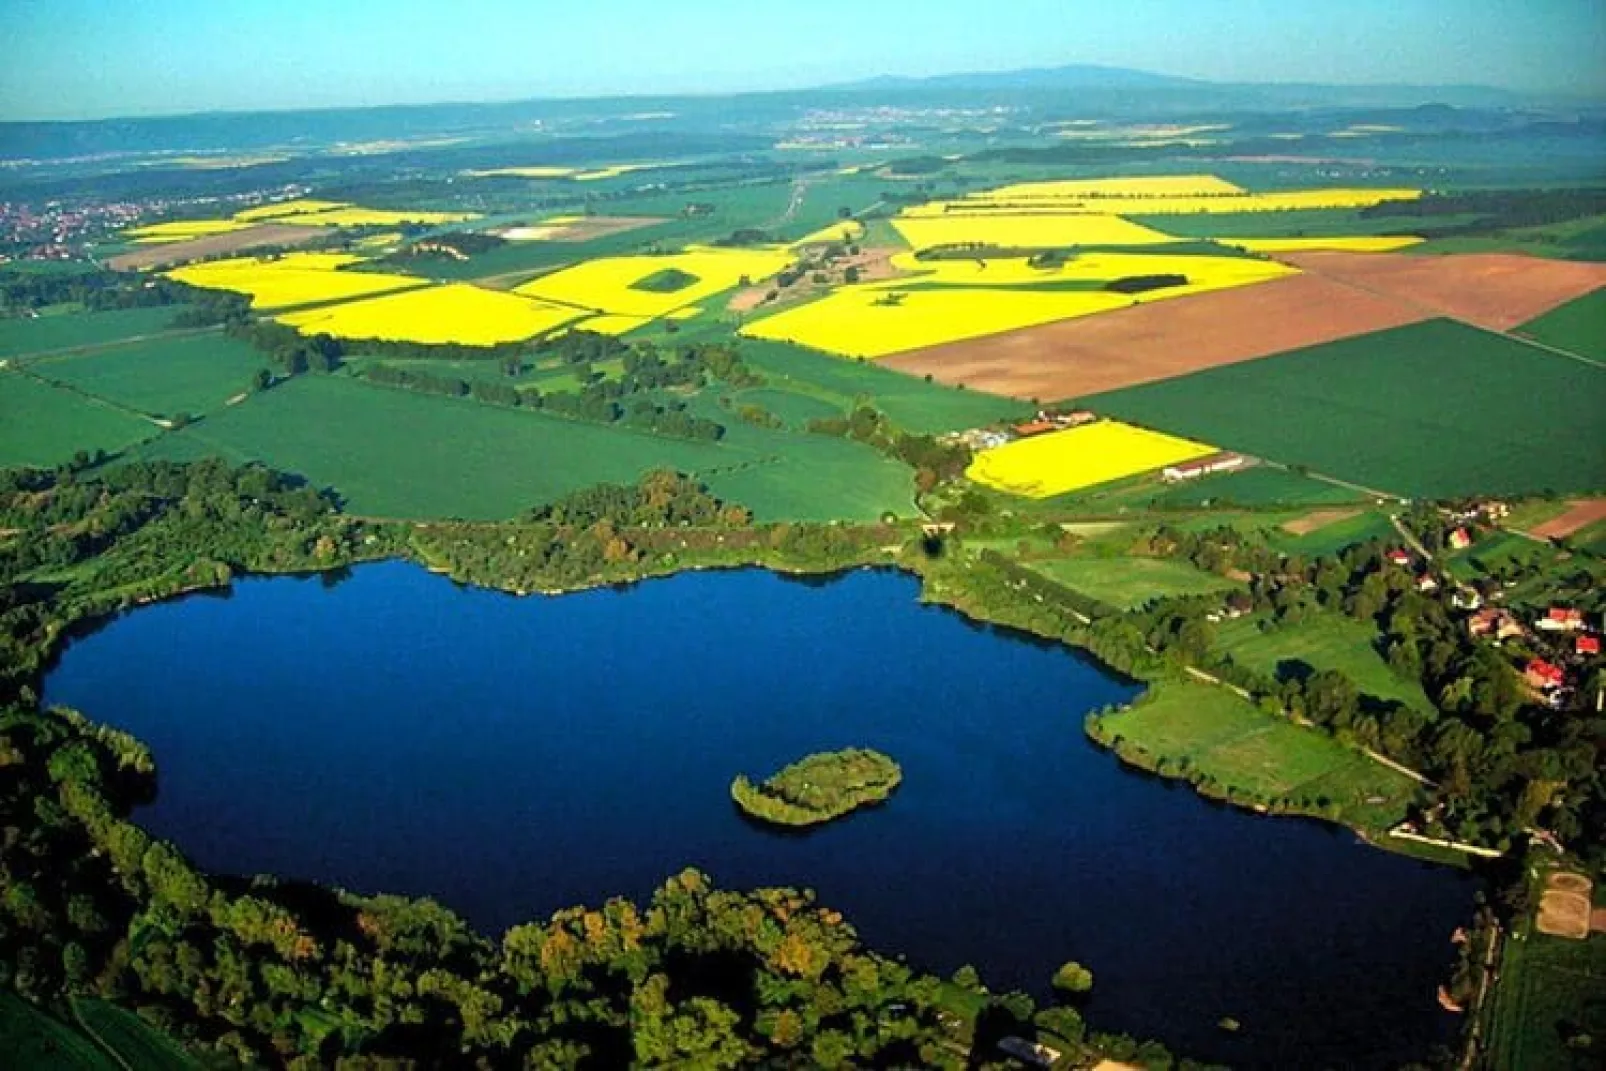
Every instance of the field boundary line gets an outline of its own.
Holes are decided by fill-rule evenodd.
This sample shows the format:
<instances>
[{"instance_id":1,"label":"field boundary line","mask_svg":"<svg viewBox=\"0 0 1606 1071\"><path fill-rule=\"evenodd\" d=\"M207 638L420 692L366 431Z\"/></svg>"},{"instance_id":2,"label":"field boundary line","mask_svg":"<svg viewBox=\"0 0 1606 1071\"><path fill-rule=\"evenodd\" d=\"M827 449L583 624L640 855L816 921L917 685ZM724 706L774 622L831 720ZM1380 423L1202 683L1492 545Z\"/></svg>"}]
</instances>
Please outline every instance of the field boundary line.
<instances>
[{"instance_id":1,"label":"field boundary line","mask_svg":"<svg viewBox=\"0 0 1606 1071\"><path fill-rule=\"evenodd\" d=\"M197 336L221 330L221 325L209 325L204 327L176 329L170 331L154 332L95 343L90 343L19 355L12 355L8 360L19 368L41 361L64 360L146 342L167 341Z\"/></svg>"},{"instance_id":2,"label":"field boundary line","mask_svg":"<svg viewBox=\"0 0 1606 1071\"><path fill-rule=\"evenodd\" d=\"M79 1011L76 998L68 996L67 1003L75 1022L88 1038L110 1057L118 1065L125 1071L135 1071L132 1065L108 1042L88 1024Z\"/></svg>"},{"instance_id":3,"label":"field boundary line","mask_svg":"<svg viewBox=\"0 0 1606 1071\"><path fill-rule=\"evenodd\" d=\"M165 431L171 430L172 424L168 421L130 406L125 405L85 390L75 385L59 382L34 372L26 366L18 366L13 370L18 374L55 390L79 397L88 402L150 423Z\"/></svg>"}]
</instances>

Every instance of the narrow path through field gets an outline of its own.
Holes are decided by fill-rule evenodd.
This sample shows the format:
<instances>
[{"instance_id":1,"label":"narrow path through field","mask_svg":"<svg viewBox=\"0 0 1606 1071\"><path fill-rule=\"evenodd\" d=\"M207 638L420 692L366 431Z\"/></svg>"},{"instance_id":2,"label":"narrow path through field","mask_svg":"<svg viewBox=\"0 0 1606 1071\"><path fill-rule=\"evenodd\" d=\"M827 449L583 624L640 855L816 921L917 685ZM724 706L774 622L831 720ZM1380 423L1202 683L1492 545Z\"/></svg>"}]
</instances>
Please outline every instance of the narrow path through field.
<instances>
[{"instance_id":1,"label":"narrow path through field","mask_svg":"<svg viewBox=\"0 0 1606 1071\"><path fill-rule=\"evenodd\" d=\"M69 998L67 1002L70 1012L76 1024L83 1033L125 1071L134 1071L133 1066L108 1042L92 1028L80 1013L75 999Z\"/></svg>"},{"instance_id":2,"label":"narrow path through field","mask_svg":"<svg viewBox=\"0 0 1606 1071\"><path fill-rule=\"evenodd\" d=\"M164 341L192 337L222 330L219 324L204 327L177 329L124 337L104 342L86 344L12 356L9 360L20 366L32 364L36 362L85 355L151 341Z\"/></svg>"},{"instance_id":3,"label":"narrow path through field","mask_svg":"<svg viewBox=\"0 0 1606 1071\"><path fill-rule=\"evenodd\" d=\"M1434 556L1403 523L1397 514L1390 514L1389 519L1391 524L1410 548L1425 560L1430 562L1434 560Z\"/></svg>"}]
</instances>

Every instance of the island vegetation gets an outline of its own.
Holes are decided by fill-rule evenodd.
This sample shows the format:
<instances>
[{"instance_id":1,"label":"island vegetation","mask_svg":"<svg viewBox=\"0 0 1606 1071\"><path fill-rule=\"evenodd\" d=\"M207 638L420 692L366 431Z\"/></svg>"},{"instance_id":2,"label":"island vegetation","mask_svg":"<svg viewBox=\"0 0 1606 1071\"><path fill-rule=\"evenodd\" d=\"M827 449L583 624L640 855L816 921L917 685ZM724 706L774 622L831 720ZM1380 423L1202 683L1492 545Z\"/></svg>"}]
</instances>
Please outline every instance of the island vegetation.
<instances>
[{"instance_id":1,"label":"island vegetation","mask_svg":"<svg viewBox=\"0 0 1606 1071\"><path fill-rule=\"evenodd\" d=\"M745 814L772 824L794 827L809 827L833 821L859 809L886 801L902 782L902 770L895 761L884 754L869 749L851 748L809 755L789 765L758 784L739 774L731 783L731 797Z\"/></svg>"}]
</instances>

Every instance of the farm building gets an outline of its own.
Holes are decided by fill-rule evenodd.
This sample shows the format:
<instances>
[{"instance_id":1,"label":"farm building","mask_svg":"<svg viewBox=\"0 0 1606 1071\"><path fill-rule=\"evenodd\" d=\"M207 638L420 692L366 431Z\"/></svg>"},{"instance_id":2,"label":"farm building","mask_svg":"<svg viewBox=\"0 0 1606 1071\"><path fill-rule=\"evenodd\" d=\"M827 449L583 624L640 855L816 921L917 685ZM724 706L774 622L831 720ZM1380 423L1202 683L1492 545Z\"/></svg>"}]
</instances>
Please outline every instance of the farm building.
<instances>
[{"instance_id":1,"label":"farm building","mask_svg":"<svg viewBox=\"0 0 1606 1071\"><path fill-rule=\"evenodd\" d=\"M1464 528L1457 528L1448 535L1448 544L1452 549L1459 550L1465 549L1471 546L1473 541L1469 532Z\"/></svg>"},{"instance_id":2,"label":"farm building","mask_svg":"<svg viewBox=\"0 0 1606 1071\"><path fill-rule=\"evenodd\" d=\"M1535 658L1529 661L1524 669L1524 680L1531 687L1541 690L1546 690L1561 687L1565 682L1565 672L1559 667L1542 659Z\"/></svg>"},{"instance_id":3,"label":"farm building","mask_svg":"<svg viewBox=\"0 0 1606 1071\"><path fill-rule=\"evenodd\" d=\"M1384 558L1390 563L1399 566L1407 566L1411 564L1411 556L1409 552L1402 548L1393 548L1385 552Z\"/></svg>"},{"instance_id":4,"label":"farm building","mask_svg":"<svg viewBox=\"0 0 1606 1071\"><path fill-rule=\"evenodd\" d=\"M1502 609L1486 608L1472 615L1467 622L1469 633L1473 636L1493 635L1497 640L1524 635L1524 629L1512 614Z\"/></svg>"},{"instance_id":5,"label":"farm building","mask_svg":"<svg viewBox=\"0 0 1606 1071\"><path fill-rule=\"evenodd\" d=\"M1012 430L1019 436L1023 438L1046 433L1051 431L1058 430L1059 425L1050 420L1038 419L1015 425Z\"/></svg>"},{"instance_id":6,"label":"farm building","mask_svg":"<svg viewBox=\"0 0 1606 1071\"><path fill-rule=\"evenodd\" d=\"M1601 645L1598 637L1590 636L1578 636L1575 643L1575 653L1579 655L1598 656L1601 650Z\"/></svg>"},{"instance_id":7,"label":"farm building","mask_svg":"<svg viewBox=\"0 0 1606 1071\"><path fill-rule=\"evenodd\" d=\"M1222 472L1231 471L1244 467L1249 463L1249 459L1239 453L1223 452L1193 461L1166 467L1162 473L1162 478L1168 482L1180 482Z\"/></svg>"},{"instance_id":8,"label":"farm building","mask_svg":"<svg viewBox=\"0 0 1606 1071\"><path fill-rule=\"evenodd\" d=\"M1577 609L1552 607L1548 611L1545 617L1536 622L1536 628L1547 631L1578 631L1584 628L1583 613Z\"/></svg>"}]
</instances>

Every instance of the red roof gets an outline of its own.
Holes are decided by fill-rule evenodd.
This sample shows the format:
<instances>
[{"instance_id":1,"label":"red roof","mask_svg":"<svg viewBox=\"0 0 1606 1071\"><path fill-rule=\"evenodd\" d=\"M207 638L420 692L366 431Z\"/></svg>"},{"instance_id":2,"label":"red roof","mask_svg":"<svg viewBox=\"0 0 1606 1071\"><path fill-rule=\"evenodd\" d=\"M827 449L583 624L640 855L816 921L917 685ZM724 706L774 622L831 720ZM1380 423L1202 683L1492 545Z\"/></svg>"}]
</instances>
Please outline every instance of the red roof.
<instances>
[{"instance_id":1,"label":"red roof","mask_svg":"<svg viewBox=\"0 0 1606 1071\"><path fill-rule=\"evenodd\" d=\"M1560 623L1568 623L1582 621L1582 612L1576 609L1564 608L1550 608L1547 615L1550 620Z\"/></svg>"},{"instance_id":2,"label":"red roof","mask_svg":"<svg viewBox=\"0 0 1606 1071\"><path fill-rule=\"evenodd\" d=\"M1599 655L1601 650L1600 640L1596 637L1590 636L1581 636L1576 639L1575 652L1581 654Z\"/></svg>"},{"instance_id":3,"label":"red roof","mask_svg":"<svg viewBox=\"0 0 1606 1071\"><path fill-rule=\"evenodd\" d=\"M1541 682L1548 685L1559 685L1565 681L1564 671L1559 667L1541 659L1532 659L1525 668L1525 676L1531 680Z\"/></svg>"}]
</instances>

